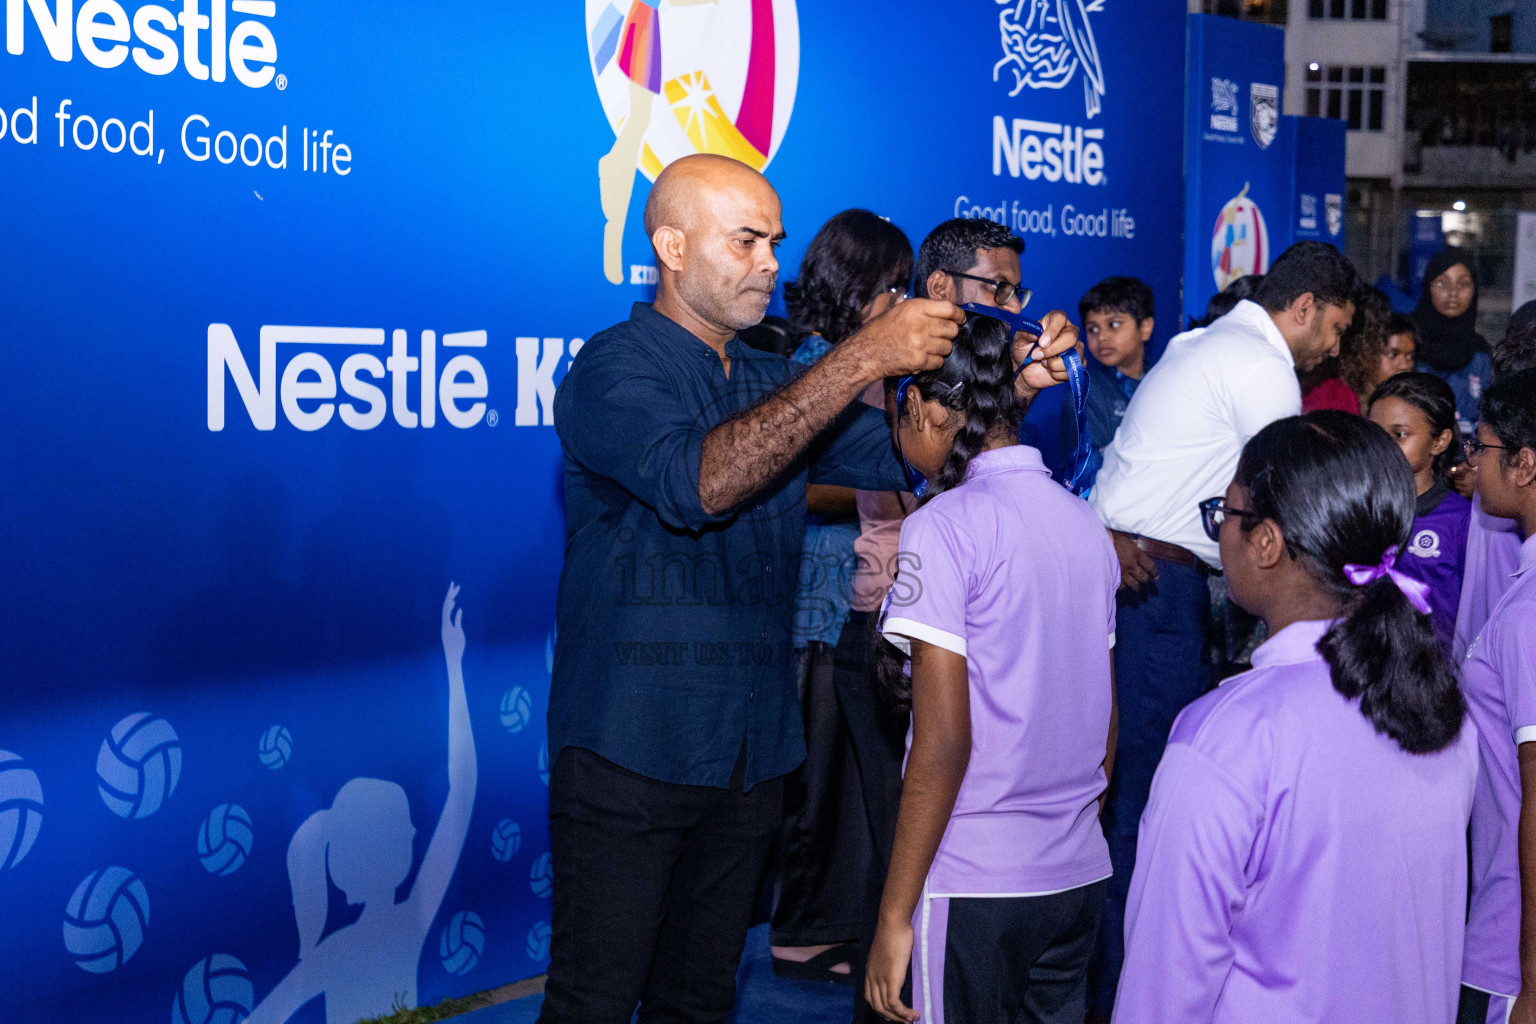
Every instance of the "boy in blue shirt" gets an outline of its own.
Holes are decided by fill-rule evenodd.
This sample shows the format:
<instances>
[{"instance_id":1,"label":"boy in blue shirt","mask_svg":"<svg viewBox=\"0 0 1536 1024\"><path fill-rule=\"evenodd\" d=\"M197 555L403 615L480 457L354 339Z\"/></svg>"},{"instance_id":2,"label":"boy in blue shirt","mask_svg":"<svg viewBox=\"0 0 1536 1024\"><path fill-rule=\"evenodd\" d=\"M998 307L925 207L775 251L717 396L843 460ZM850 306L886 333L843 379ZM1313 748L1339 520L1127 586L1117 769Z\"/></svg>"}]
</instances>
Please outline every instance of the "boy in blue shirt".
<instances>
[{"instance_id":1,"label":"boy in blue shirt","mask_svg":"<svg viewBox=\"0 0 1536 1024\"><path fill-rule=\"evenodd\" d=\"M1079 305L1084 341L1095 359L1088 364L1090 379L1087 413L1091 452L1085 475L1085 488L1091 486L1102 463L1102 451L1114 437L1130 400L1148 367L1145 349L1154 328L1152 289L1137 277L1111 276L1096 284L1083 295ZM1071 403L1062 406L1057 466L1067 466L1076 440L1076 427Z\"/></svg>"}]
</instances>

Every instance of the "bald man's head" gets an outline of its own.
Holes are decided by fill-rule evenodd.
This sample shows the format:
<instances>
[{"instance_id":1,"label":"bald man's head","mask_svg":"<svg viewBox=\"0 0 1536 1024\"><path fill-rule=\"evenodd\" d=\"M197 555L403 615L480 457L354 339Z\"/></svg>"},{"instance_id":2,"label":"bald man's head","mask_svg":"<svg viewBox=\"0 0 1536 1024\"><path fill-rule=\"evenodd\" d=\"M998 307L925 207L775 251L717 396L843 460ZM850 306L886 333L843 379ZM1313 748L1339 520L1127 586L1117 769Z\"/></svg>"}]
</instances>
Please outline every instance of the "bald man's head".
<instances>
[{"instance_id":1,"label":"bald man's head","mask_svg":"<svg viewBox=\"0 0 1536 1024\"><path fill-rule=\"evenodd\" d=\"M699 205L708 193L724 188L774 190L760 173L738 160L714 154L694 154L677 159L664 169L654 183L644 210L644 226L647 236L653 238L657 230L665 225L687 231L697 216Z\"/></svg>"},{"instance_id":2,"label":"bald man's head","mask_svg":"<svg viewBox=\"0 0 1536 1024\"><path fill-rule=\"evenodd\" d=\"M696 315L718 329L732 332L761 321L776 282L778 264L774 250L784 236L778 195L759 172L736 160L712 154L697 154L674 161L656 179L645 207L644 225L655 251L660 279L658 303L679 300Z\"/></svg>"}]
</instances>

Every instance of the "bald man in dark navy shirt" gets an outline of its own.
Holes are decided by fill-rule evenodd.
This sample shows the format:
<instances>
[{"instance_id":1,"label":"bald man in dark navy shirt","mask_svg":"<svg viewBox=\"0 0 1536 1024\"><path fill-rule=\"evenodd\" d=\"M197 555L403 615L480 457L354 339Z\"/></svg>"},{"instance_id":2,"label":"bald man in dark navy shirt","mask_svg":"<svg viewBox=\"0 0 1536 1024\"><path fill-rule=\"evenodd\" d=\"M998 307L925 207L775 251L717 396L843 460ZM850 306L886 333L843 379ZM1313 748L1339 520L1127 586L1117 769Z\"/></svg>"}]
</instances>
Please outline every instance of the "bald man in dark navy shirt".
<instances>
[{"instance_id":1,"label":"bald man in dark navy shirt","mask_svg":"<svg viewBox=\"0 0 1536 1024\"><path fill-rule=\"evenodd\" d=\"M941 366L964 314L949 302L913 299L874 321L809 369L747 347L735 333L761 320L778 277L777 245L784 236L777 194L759 173L727 157L693 156L672 163L656 181L644 213L661 275L655 305L636 303L630 319L591 338L556 393L555 417L564 455L568 528L549 716L554 883L552 956L541 1023L627 1024L638 1003L640 1021L722 1021L734 1006L734 979L760 875L779 819L782 778L805 752L788 642L808 482L889 491L908 487L883 414L856 401L870 382ZM1059 358L1028 366L1018 385L1026 397L1066 376ZM1051 357L1076 344L1076 332L1060 313L1049 315L1042 341ZM1018 359L1035 340L1019 337Z\"/></svg>"}]
</instances>

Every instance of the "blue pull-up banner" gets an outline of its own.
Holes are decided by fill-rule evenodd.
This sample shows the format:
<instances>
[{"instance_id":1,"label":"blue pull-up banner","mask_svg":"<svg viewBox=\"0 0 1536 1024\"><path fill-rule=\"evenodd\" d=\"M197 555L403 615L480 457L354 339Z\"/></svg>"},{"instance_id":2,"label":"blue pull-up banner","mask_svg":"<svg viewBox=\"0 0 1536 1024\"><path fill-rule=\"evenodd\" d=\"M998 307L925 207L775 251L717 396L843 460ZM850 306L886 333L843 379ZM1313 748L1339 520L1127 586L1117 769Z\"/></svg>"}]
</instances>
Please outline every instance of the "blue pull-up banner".
<instances>
[{"instance_id":1,"label":"blue pull-up banner","mask_svg":"<svg viewBox=\"0 0 1536 1024\"><path fill-rule=\"evenodd\" d=\"M1312 240L1329 243L1343 251L1345 246L1346 205L1346 157L1347 125L1343 120L1301 116L1288 116L1283 119L1286 130L1293 134L1294 169L1292 183L1293 202L1291 241Z\"/></svg>"},{"instance_id":2,"label":"blue pull-up banner","mask_svg":"<svg viewBox=\"0 0 1536 1024\"><path fill-rule=\"evenodd\" d=\"M1204 317L1209 298L1243 275L1262 274L1290 242L1294 136L1283 128L1281 116L1284 75L1284 31L1276 27L1211 15L1189 15L1188 20L1185 215L1183 314L1191 319Z\"/></svg>"},{"instance_id":3,"label":"blue pull-up banner","mask_svg":"<svg viewBox=\"0 0 1536 1024\"><path fill-rule=\"evenodd\" d=\"M278 0L11 0L0 61L0 291L6 366L0 384L0 906L0 1017L16 1021L341 1024L538 974L548 965L550 888L545 719L564 531L552 395L581 343L651 295L656 273L638 214L659 168L687 152L724 152L763 169L784 198L786 279L821 222L856 205L887 215L917 241L952 215L997 218L1028 240L1023 268L1041 314L1112 272L1147 279L1171 330L1178 302L1184 6L1180 0L1100 0L796 5L795 1L304 4Z\"/></svg>"}]
</instances>

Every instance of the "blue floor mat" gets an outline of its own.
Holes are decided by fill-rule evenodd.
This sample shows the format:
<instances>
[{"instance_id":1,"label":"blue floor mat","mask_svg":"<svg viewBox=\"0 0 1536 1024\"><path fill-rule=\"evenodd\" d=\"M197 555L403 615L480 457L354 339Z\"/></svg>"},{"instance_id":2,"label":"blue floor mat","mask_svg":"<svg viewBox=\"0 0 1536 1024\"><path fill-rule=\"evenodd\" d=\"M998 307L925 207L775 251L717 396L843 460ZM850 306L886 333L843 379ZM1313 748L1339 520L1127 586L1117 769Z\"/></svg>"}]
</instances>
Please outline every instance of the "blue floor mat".
<instances>
[{"instance_id":1,"label":"blue floor mat","mask_svg":"<svg viewBox=\"0 0 1536 1024\"><path fill-rule=\"evenodd\" d=\"M767 924L750 930L738 976L737 1005L731 1019L734 1024L846 1024L852 1018L853 989L849 986L828 982L797 981L778 978L772 971ZM477 1011L458 1018L466 1024L535 1024L543 997L534 996Z\"/></svg>"}]
</instances>

